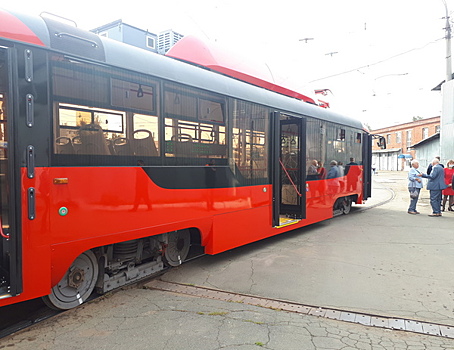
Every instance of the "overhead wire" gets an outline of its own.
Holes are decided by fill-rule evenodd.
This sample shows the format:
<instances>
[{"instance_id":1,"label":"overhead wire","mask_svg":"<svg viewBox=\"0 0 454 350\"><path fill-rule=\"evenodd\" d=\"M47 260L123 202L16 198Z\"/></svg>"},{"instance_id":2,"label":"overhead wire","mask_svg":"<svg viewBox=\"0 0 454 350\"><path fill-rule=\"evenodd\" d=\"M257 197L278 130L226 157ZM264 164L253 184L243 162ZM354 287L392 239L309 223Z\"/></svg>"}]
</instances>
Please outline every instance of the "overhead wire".
<instances>
[{"instance_id":1,"label":"overhead wire","mask_svg":"<svg viewBox=\"0 0 454 350\"><path fill-rule=\"evenodd\" d=\"M430 42L425 44L425 45L408 50L389 57L378 61L373 63L368 64L358 67L350 69L346 71L334 74L320 78L309 81L309 83L311 83L331 78L350 73L355 72L361 69L368 68L369 68L396 58L412 52L414 51L421 50L432 44L434 44L441 40L445 40L445 37L443 37Z\"/></svg>"}]
</instances>

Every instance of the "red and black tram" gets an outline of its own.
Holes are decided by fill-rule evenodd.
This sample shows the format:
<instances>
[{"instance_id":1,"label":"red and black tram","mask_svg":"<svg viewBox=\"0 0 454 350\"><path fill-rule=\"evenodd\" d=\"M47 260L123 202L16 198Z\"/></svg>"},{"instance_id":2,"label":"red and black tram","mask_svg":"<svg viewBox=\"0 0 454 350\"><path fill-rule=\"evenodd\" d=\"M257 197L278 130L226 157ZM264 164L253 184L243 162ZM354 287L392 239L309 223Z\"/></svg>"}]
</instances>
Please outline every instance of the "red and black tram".
<instances>
[{"instance_id":1,"label":"red and black tram","mask_svg":"<svg viewBox=\"0 0 454 350\"><path fill-rule=\"evenodd\" d=\"M33 17L0 10L0 306L42 296L50 307L68 309L83 303L94 289L102 293L185 261L192 246L200 245L206 254L214 254L333 217L336 212L348 214L352 203L362 203L371 195L371 136L359 122L307 102L193 65L110 40L48 17Z\"/></svg>"}]
</instances>

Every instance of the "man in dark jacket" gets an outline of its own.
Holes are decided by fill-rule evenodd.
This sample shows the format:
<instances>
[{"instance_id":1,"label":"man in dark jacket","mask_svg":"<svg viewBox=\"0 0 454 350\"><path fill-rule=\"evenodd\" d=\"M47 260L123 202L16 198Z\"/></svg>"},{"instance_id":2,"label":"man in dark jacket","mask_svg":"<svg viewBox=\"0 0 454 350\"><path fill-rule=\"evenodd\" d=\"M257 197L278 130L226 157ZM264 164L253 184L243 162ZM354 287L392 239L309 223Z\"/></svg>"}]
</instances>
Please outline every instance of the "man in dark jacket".
<instances>
[{"instance_id":1,"label":"man in dark jacket","mask_svg":"<svg viewBox=\"0 0 454 350\"><path fill-rule=\"evenodd\" d=\"M441 211L441 204L442 190L446 188L447 186L444 181L444 174L443 167L439 163L439 159L435 158L432 162L432 170L430 174L423 174L417 175L428 179L427 188L430 192L430 203L432 208L432 212L429 216L433 217L437 217L442 216Z\"/></svg>"},{"instance_id":2,"label":"man in dark jacket","mask_svg":"<svg viewBox=\"0 0 454 350\"><path fill-rule=\"evenodd\" d=\"M431 175L430 174L432 170L432 166L433 167L432 163L430 163L427 169L427 175ZM438 156L434 157L440 161L440 157ZM438 164L443 168L444 168L444 165L442 164Z\"/></svg>"}]
</instances>

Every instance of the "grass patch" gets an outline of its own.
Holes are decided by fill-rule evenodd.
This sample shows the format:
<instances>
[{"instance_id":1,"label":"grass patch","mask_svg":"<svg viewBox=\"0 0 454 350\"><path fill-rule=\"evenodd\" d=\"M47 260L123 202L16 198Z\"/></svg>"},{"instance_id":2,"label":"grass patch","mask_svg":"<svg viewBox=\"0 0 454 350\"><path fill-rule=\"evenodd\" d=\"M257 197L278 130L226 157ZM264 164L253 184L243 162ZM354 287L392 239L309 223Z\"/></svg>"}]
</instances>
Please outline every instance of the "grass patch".
<instances>
[{"instance_id":1,"label":"grass patch","mask_svg":"<svg viewBox=\"0 0 454 350\"><path fill-rule=\"evenodd\" d=\"M251 320L245 320L243 321L248 322L260 325L264 324L264 322L262 322Z\"/></svg>"},{"instance_id":2,"label":"grass patch","mask_svg":"<svg viewBox=\"0 0 454 350\"><path fill-rule=\"evenodd\" d=\"M207 315L214 316L223 316L229 313L227 312L212 312Z\"/></svg>"}]
</instances>

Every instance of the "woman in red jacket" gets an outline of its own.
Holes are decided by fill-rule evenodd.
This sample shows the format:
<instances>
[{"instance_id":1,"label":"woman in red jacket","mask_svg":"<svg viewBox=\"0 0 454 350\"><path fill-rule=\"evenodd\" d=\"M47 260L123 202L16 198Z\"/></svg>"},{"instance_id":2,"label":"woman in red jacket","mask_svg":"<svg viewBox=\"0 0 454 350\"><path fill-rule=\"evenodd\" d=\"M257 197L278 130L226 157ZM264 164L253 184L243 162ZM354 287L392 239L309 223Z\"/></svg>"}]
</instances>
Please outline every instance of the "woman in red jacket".
<instances>
[{"instance_id":1,"label":"woman in red jacket","mask_svg":"<svg viewBox=\"0 0 454 350\"><path fill-rule=\"evenodd\" d=\"M443 194L442 211L445 211L446 203L449 198L448 207L448 211L454 211L452 207L454 203L454 189L451 187L447 187L449 188L444 189L442 193ZM449 160L445 169L444 167L444 179L446 184L448 185L452 183L454 175L454 160Z\"/></svg>"}]
</instances>

